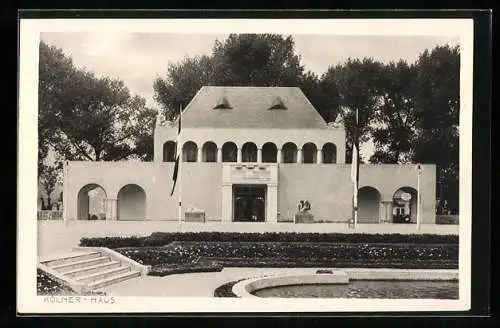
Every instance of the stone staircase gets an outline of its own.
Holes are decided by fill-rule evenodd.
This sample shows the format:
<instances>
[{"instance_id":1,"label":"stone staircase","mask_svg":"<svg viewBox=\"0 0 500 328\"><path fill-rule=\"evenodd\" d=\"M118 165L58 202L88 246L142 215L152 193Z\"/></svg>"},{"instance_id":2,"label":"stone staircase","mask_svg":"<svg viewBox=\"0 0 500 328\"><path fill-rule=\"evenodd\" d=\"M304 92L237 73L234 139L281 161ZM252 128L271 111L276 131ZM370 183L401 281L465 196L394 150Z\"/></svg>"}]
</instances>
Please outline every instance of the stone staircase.
<instances>
[{"instance_id":1,"label":"stone staircase","mask_svg":"<svg viewBox=\"0 0 500 328\"><path fill-rule=\"evenodd\" d=\"M63 284L72 288L75 292L82 293L92 292L104 287L147 274L147 268L127 258L124 259L122 255L105 248L100 248L84 251L80 250L46 259L40 261L38 267L46 272L54 279Z\"/></svg>"}]
</instances>

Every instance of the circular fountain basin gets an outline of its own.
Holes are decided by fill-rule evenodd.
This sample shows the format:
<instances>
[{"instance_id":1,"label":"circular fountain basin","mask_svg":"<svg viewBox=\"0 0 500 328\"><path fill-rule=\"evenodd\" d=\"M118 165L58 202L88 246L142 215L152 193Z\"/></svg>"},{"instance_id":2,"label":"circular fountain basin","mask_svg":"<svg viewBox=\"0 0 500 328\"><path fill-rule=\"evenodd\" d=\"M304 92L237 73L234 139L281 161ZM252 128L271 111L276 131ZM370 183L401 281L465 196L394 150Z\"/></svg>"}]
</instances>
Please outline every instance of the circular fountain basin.
<instances>
[{"instance_id":1,"label":"circular fountain basin","mask_svg":"<svg viewBox=\"0 0 500 328\"><path fill-rule=\"evenodd\" d=\"M252 298L259 297L251 294L257 290L268 288L295 285L316 285L320 284L341 285L349 284L349 278L345 272L339 270L331 273L323 274L313 274L291 275L279 275L269 276L247 279L239 282L233 286L232 291L237 297Z\"/></svg>"}]
</instances>

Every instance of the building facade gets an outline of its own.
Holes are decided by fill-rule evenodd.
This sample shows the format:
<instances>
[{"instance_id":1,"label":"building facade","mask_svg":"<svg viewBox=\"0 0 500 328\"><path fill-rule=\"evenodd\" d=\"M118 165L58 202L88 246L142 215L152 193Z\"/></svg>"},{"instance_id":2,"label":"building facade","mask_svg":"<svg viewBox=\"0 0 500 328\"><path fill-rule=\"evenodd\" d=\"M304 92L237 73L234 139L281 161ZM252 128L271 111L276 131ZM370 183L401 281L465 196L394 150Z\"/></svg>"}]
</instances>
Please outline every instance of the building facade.
<instances>
[{"instance_id":1,"label":"building facade","mask_svg":"<svg viewBox=\"0 0 500 328\"><path fill-rule=\"evenodd\" d=\"M182 130L180 140L182 152L177 183L171 197L173 171L175 166L178 123L158 120L154 135L154 162L66 162L64 178L64 215L66 219L149 220L184 220L187 211L204 212L207 220L230 222L240 221L273 223L293 221L300 200L307 200L311 205L310 212L317 222L346 222L352 218L352 204L353 186L350 176L351 165L345 163L345 129L341 122L326 123L298 87L202 87L182 112ZM418 171L414 165L361 164L359 174L358 223L396 222L404 217L411 222L416 222L418 209L422 223L435 223L435 194L436 176L435 165L421 165ZM92 214L90 208L100 208L101 213ZM101 195L101 199L92 199L96 195Z\"/></svg>"}]
</instances>

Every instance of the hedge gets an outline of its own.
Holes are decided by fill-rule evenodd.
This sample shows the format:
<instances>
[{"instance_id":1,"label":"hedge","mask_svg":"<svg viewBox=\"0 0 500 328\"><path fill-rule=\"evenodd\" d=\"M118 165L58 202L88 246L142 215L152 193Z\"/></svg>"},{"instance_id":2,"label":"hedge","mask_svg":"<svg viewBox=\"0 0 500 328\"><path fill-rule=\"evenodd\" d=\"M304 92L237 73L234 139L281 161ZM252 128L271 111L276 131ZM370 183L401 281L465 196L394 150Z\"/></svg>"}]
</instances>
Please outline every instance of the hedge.
<instances>
[{"instance_id":1,"label":"hedge","mask_svg":"<svg viewBox=\"0 0 500 328\"><path fill-rule=\"evenodd\" d=\"M143 237L114 237L92 238L82 238L80 242L80 246L116 248L129 247L163 246L175 241L195 241L218 242L228 241L253 242L311 242L334 243L392 243L415 244L458 244L458 235L411 234L365 234L355 233L351 234L333 233L305 233L283 232L253 233L204 232L174 232L170 233L156 232L149 236Z\"/></svg>"},{"instance_id":2,"label":"hedge","mask_svg":"<svg viewBox=\"0 0 500 328\"><path fill-rule=\"evenodd\" d=\"M149 275L154 276L165 276L173 274L195 273L200 272L219 272L223 270L223 266L221 264L214 262L210 263L203 263L189 264L171 265L167 264L159 265L152 266L151 271L150 269Z\"/></svg>"}]
</instances>

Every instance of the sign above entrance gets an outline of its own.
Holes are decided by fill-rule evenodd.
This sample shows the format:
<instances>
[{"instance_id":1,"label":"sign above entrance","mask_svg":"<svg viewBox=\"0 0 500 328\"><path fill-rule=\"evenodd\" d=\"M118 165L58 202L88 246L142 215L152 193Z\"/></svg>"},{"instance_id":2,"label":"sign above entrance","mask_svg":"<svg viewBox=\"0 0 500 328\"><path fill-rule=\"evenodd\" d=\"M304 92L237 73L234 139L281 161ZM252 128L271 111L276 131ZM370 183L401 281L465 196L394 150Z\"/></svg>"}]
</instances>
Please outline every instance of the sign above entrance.
<instances>
[{"instance_id":1,"label":"sign above entrance","mask_svg":"<svg viewBox=\"0 0 500 328\"><path fill-rule=\"evenodd\" d=\"M239 183L250 184L254 183L259 184L266 184L270 183L275 184L277 183L277 166L270 164L228 164L223 166L223 181L226 183L236 184Z\"/></svg>"},{"instance_id":2,"label":"sign above entrance","mask_svg":"<svg viewBox=\"0 0 500 328\"><path fill-rule=\"evenodd\" d=\"M403 201L407 201L411 200L411 194L407 193L402 193L401 196L400 196Z\"/></svg>"}]
</instances>

